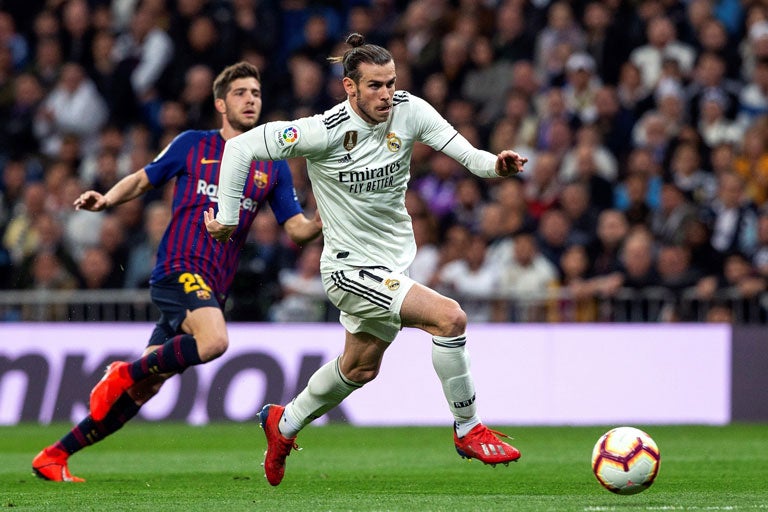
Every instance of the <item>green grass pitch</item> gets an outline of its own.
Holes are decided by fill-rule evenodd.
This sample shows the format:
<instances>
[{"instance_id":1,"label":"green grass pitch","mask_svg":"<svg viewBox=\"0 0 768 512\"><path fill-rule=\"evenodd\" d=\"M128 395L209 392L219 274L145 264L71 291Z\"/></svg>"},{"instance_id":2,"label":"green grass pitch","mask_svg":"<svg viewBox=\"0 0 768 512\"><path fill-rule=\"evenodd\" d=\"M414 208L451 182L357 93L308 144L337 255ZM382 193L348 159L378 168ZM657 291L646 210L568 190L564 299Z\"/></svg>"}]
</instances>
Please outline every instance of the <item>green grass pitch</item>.
<instances>
[{"instance_id":1,"label":"green grass pitch","mask_svg":"<svg viewBox=\"0 0 768 512\"><path fill-rule=\"evenodd\" d=\"M273 489L264 478L260 464L265 444L261 430L253 423L218 424L199 427L178 424L135 422L101 443L78 454L70 460L71 472L88 480L86 484L62 484L43 481L32 476L30 459L44 446L59 438L70 425L0 427L0 509L66 511L409 511L672 511L683 510L716 511L768 510L768 425L735 425L724 427L635 425L646 430L658 443L662 459L659 476L651 489L633 496L616 496L601 488L590 471L592 445L608 427L503 427L523 454L520 462L494 468L459 458L453 447L450 428L358 428L345 425L309 426L298 438L303 450L289 456L285 480Z\"/></svg>"}]
</instances>

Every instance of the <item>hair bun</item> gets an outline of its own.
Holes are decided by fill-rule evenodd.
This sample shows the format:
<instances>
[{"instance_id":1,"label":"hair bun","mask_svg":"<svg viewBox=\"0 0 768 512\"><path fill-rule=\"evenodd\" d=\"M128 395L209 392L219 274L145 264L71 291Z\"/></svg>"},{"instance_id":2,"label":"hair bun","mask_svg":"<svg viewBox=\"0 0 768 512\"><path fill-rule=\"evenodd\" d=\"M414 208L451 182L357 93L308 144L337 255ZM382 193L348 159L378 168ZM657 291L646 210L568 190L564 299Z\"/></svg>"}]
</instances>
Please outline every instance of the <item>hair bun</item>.
<instances>
[{"instance_id":1,"label":"hair bun","mask_svg":"<svg viewBox=\"0 0 768 512\"><path fill-rule=\"evenodd\" d=\"M365 43L365 39L361 34L357 33L351 33L346 39L347 44L353 47L357 47L361 46Z\"/></svg>"}]
</instances>

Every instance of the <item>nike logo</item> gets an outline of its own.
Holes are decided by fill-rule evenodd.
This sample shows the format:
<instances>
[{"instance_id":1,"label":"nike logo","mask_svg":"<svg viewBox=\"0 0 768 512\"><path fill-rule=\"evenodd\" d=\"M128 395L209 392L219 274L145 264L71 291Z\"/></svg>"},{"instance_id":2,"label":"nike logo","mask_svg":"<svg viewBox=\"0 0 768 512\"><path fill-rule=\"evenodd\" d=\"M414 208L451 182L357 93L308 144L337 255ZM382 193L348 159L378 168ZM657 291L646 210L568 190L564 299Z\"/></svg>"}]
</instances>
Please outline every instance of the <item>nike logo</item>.
<instances>
[{"instance_id":1,"label":"nike logo","mask_svg":"<svg viewBox=\"0 0 768 512\"><path fill-rule=\"evenodd\" d=\"M200 161L200 163L204 165L207 164L219 163L222 161L220 160L210 159L202 158Z\"/></svg>"}]
</instances>

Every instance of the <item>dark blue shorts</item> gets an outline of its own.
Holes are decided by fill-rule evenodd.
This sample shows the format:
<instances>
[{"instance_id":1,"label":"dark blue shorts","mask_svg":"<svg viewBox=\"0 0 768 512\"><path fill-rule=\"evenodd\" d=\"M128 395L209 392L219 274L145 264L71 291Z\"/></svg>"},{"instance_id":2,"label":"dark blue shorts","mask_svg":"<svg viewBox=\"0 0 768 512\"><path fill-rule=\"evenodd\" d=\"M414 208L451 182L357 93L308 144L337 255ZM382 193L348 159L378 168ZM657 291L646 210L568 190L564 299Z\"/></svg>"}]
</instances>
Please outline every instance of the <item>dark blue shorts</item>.
<instances>
[{"instance_id":1,"label":"dark blue shorts","mask_svg":"<svg viewBox=\"0 0 768 512\"><path fill-rule=\"evenodd\" d=\"M150 286L151 301L159 308L161 315L155 326L149 341L147 345L162 345L170 338L180 333L180 328L188 312L204 307L221 307L212 289L203 279L200 275L187 272L178 272L161 279Z\"/></svg>"}]
</instances>

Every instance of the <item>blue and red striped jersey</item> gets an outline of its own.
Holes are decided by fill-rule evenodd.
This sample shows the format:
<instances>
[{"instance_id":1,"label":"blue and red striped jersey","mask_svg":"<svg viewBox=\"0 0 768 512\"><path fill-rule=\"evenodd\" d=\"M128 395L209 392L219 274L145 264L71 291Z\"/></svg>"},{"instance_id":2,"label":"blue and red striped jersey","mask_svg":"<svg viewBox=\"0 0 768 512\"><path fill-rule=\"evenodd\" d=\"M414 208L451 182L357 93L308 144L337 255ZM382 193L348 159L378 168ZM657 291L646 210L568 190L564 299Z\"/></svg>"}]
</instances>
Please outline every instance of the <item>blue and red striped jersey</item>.
<instances>
[{"instance_id":1,"label":"blue and red striped jersey","mask_svg":"<svg viewBox=\"0 0 768 512\"><path fill-rule=\"evenodd\" d=\"M211 206L217 211L217 187L219 172L225 141L218 130L201 131L191 130L179 134L154 160L144 168L151 183L156 188L175 178L171 219L158 249L156 265L149 279L151 283L176 272L198 273L213 290L220 303L224 304L237 269L241 250L247 238L249 229L259 209L268 202L280 224L303 210L296 195L289 167L285 161L252 162L240 202L241 213L239 223L229 243L220 243L213 239L206 230L203 214Z\"/></svg>"}]
</instances>

